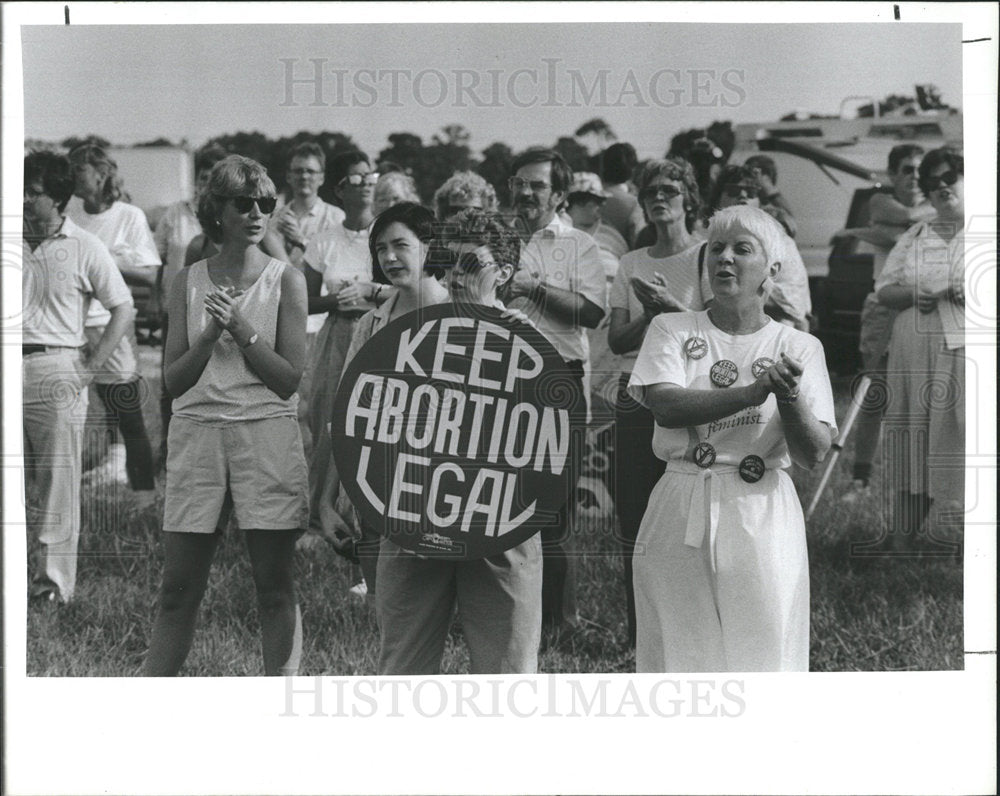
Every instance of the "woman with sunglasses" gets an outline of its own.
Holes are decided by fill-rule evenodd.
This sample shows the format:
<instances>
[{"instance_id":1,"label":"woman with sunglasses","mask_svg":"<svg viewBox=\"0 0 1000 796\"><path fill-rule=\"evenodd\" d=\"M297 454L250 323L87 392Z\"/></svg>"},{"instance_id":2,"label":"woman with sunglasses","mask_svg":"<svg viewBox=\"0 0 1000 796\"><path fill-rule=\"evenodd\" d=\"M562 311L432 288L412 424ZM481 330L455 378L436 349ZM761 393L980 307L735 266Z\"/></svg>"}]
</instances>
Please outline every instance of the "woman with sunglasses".
<instances>
[{"instance_id":1,"label":"woman with sunglasses","mask_svg":"<svg viewBox=\"0 0 1000 796\"><path fill-rule=\"evenodd\" d=\"M293 582L294 542L307 520L307 472L296 415L296 390L301 377L305 348L306 291L301 272L257 249L275 204L275 187L261 164L247 158L232 155L214 166L201 204L203 217L221 241L219 253L184 270L175 277L168 305L170 320L166 349L165 380L174 399L169 438L164 528L164 575L144 674L152 676L176 675L189 652L197 613L218 541L231 513L245 534L257 595L266 675L296 674L301 647L300 623Z\"/></svg>"},{"instance_id":2,"label":"woman with sunglasses","mask_svg":"<svg viewBox=\"0 0 1000 796\"><path fill-rule=\"evenodd\" d=\"M893 494L895 502L888 547L900 549L948 549L935 543L932 535L917 537L934 501L954 501L960 506L964 496L964 326L964 158L944 147L927 153L919 165L919 185L937 212L936 220L919 222L906 232L892 250L875 285L878 302L899 311L892 329L889 346L887 383L888 403L884 425L884 458L887 477L886 494Z\"/></svg>"},{"instance_id":3,"label":"woman with sunglasses","mask_svg":"<svg viewBox=\"0 0 1000 796\"><path fill-rule=\"evenodd\" d=\"M379 586L375 601L380 637L377 673L384 676L439 675L448 633L457 606L469 652L471 674L535 673L542 623L542 556L540 535L536 535L503 553L476 560L460 561L412 554L386 538L381 541L377 565ZM444 270L428 261L428 244L434 226L432 214L423 207L398 205L377 218L373 231L373 253L388 278L400 289L396 299L371 315L372 329L429 304L448 300L434 276ZM460 306L491 306L503 309L497 294L510 280L521 253L518 235L495 215L469 208L453 217L448 242L450 267L446 271L452 300ZM370 332L363 319L352 347L353 352Z\"/></svg>"},{"instance_id":4,"label":"woman with sunglasses","mask_svg":"<svg viewBox=\"0 0 1000 796\"><path fill-rule=\"evenodd\" d=\"M638 170L634 180L639 192L639 201L646 219L656 229L656 241L652 246L630 252L623 256L611 288L609 301L611 312L608 342L612 352L621 356L622 367L616 396L615 505L622 535L629 643L635 645L635 609L632 578L632 550L649 495L663 471L664 464L652 454L653 415L628 396L626 389L639 349L652 319L661 312L701 311L712 295L699 260L704 241L696 232L701 204L695 172L682 158L670 157L664 160L651 160Z\"/></svg>"},{"instance_id":5,"label":"woman with sunglasses","mask_svg":"<svg viewBox=\"0 0 1000 796\"><path fill-rule=\"evenodd\" d=\"M769 316L782 323L793 326L801 331L809 331L808 318L811 312L811 297L806 269L794 241L782 230L780 259L781 268L774 280L774 285L764 309ZM754 171L744 166L726 166L719 175L710 207L713 213L721 209L737 205L760 208L775 217L774 206L763 207L761 203L763 191Z\"/></svg>"},{"instance_id":6,"label":"woman with sunglasses","mask_svg":"<svg viewBox=\"0 0 1000 796\"><path fill-rule=\"evenodd\" d=\"M379 285L391 285L394 289L384 302L361 317L354 326L351 341L342 363L345 368L363 345L378 331L395 319L424 307L446 302L449 294L437 278L445 273L445 267L429 263L428 257L435 224L432 212L416 203L404 202L392 206L377 217L372 225L368 246L371 260L377 266L376 277ZM324 431L325 446L315 454L325 456L326 474L314 511L319 519L323 535L340 551L350 550L353 533L345 525L342 512L337 511L338 501L342 507L344 499L340 494L340 482L332 456L328 426ZM367 595L372 598L376 591L376 562L378 558L379 538L377 531L362 526L357 551L365 581ZM313 465L314 473L321 463L317 459Z\"/></svg>"},{"instance_id":7,"label":"woman with sunglasses","mask_svg":"<svg viewBox=\"0 0 1000 796\"><path fill-rule=\"evenodd\" d=\"M308 425L313 444L309 478L312 510L309 525L310 533L322 533L318 507L320 497L328 481L340 483L330 455L330 442L327 428L332 418L333 403L346 355L358 319L376 306L376 299L382 299L383 286L375 277L369 253L369 228L372 222L374 194L379 175L372 170L368 157L360 151L348 151L331 159L329 175L334 184L334 191L346 214L343 221L315 235L309 243L302 258L307 287L310 314L325 314L325 320L315 339L308 366L311 388L308 398ZM343 533L349 530L352 514L343 496L337 526Z\"/></svg>"}]
</instances>

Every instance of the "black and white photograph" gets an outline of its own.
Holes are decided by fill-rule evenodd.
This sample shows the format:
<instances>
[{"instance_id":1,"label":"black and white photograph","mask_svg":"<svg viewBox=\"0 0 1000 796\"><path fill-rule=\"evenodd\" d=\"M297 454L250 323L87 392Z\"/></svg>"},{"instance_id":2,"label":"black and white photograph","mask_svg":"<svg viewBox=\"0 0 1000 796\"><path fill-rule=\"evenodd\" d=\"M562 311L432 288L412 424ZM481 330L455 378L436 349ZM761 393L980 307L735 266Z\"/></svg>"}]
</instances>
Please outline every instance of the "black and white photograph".
<instances>
[{"instance_id":1,"label":"black and white photograph","mask_svg":"<svg viewBox=\"0 0 1000 796\"><path fill-rule=\"evenodd\" d=\"M988 4L620 3L24 4L3 5L3 541L5 789L12 793L990 793L995 785L997 7Z\"/></svg>"}]
</instances>

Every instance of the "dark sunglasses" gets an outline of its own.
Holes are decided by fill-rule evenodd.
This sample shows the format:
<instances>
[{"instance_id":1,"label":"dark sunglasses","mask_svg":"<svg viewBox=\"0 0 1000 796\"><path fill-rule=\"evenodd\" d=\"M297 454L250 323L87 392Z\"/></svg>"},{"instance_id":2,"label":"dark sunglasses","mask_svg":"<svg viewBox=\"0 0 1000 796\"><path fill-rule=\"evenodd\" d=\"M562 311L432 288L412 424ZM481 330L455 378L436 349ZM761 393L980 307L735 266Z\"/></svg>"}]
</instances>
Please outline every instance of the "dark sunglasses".
<instances>
[{"instance_id":1,"label":"dark sunglasses","mask_svg":"<svg viewBox=\"0 0 1000 796\"><path fill-rule=\"evenodd\" d=\"M731 198L737 198L745 194L747 198L751 199L756 198L760 195L760 189L756 186L744 184L727 184L724 188L725 195Z\"/></svg>"},{"instance_id":2,"label":"dark sunglasses","mask_svg":"<svg viewBox=\"0 0 1000 796\"><path fill-rule=\"evenodd\" d=\"M921 189L924 193L928 193L938 189L943 186L953 187L962 176L953 170L949 170L941 174L927 177L920 181Z\"/></svg>"},{"instance_id":3,"label":"dark sunglasses","mask_svg":"<svg viewBox=\"0 0 1000 796\"><path fill-rule=\"evenodd\" d=\"M373 186L377 184L380 175L376 172L371 172L365 175L357 174L346 175L337 185L344 186L348 185L353 187L368 186Z\"/></svg>"},{"instance_id":4,"label":"dark sunglasses","mask_svg":"<svg viewBox=\"0 0 1000 796\"><path fill-rule=\"evenodd\" d=\"M243 214L250 213L255 203L262 214L271 214L275 209L277 201L276 197L261 197L236 196L232 197L218 197L222 199L231 201L234 207L239 213Z\"/></svg>"},{"instance_id":5,"label":"dark sunglasses","mask_svg":"<svg viewBox=\"0 0 1000 796\"><path fill-rule=\"evenodd\" d=\"M657 198L661 195L669 201L683 194L677 187L669 185L660 185L658 186L649 186L643 189L639 195L640 200L645 201Z\"/></svg>"}]
</instances>

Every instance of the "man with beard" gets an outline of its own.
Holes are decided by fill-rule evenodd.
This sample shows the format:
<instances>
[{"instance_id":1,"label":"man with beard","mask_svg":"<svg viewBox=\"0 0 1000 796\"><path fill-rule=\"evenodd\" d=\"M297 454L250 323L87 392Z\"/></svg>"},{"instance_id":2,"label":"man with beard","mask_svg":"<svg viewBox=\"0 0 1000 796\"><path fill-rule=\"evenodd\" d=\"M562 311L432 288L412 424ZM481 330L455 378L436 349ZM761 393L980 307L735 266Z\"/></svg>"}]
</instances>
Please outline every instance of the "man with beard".
<instances>
[{"instance_id":1,"label":"man with beard","mask_svg":"<svg viewBox=\"0 0 1000 796\"><path fill-rule=\"evenodd\" d=\"M572 171L564 159L552 149L531 148L514 158L509 185L519 233L523 242L519 265L510 283L507 307L522 311L555 348L566 364L562 374L554 374L551 388L566 396L572 431L568 465L575 468L581 454L588 413L586 373L589 369L589 349L586 328L596 328L605 314L605 279L596 242L588 235L561 221L556 210L563 203L572 183ZM550 528L543 532L543 626L554 644L571 636L578 626L575 587L575 561L572 555L570 519L575 497L571 494Z\"/></svg>"}]
</instances>

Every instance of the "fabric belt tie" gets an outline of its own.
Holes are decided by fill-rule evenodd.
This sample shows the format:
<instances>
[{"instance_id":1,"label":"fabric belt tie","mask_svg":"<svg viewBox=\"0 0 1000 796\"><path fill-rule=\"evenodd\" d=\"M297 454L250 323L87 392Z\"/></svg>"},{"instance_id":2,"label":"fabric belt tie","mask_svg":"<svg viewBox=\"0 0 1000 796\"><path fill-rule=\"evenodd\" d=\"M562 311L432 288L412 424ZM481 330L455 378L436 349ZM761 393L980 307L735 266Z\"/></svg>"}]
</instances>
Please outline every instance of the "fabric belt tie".
<instances>
[{"instance_id":1,"label":"fabric belt tie","mask_svg":"<svg viewBox=\"0 0 1000 796\"><path fill-rule=\"evenodd\" d=\"M707 531L709 538L710 549L714 551L720 508L720 485L718 476L724 474L734 474L738 472L738 467L734 465L716 464L709 468L702 468L691 462L683 460L671 460L666 463L666 471L685 474L694 477L692 496L684 540L685 545L700 549Z\"/></svg>"}]
</instances>

